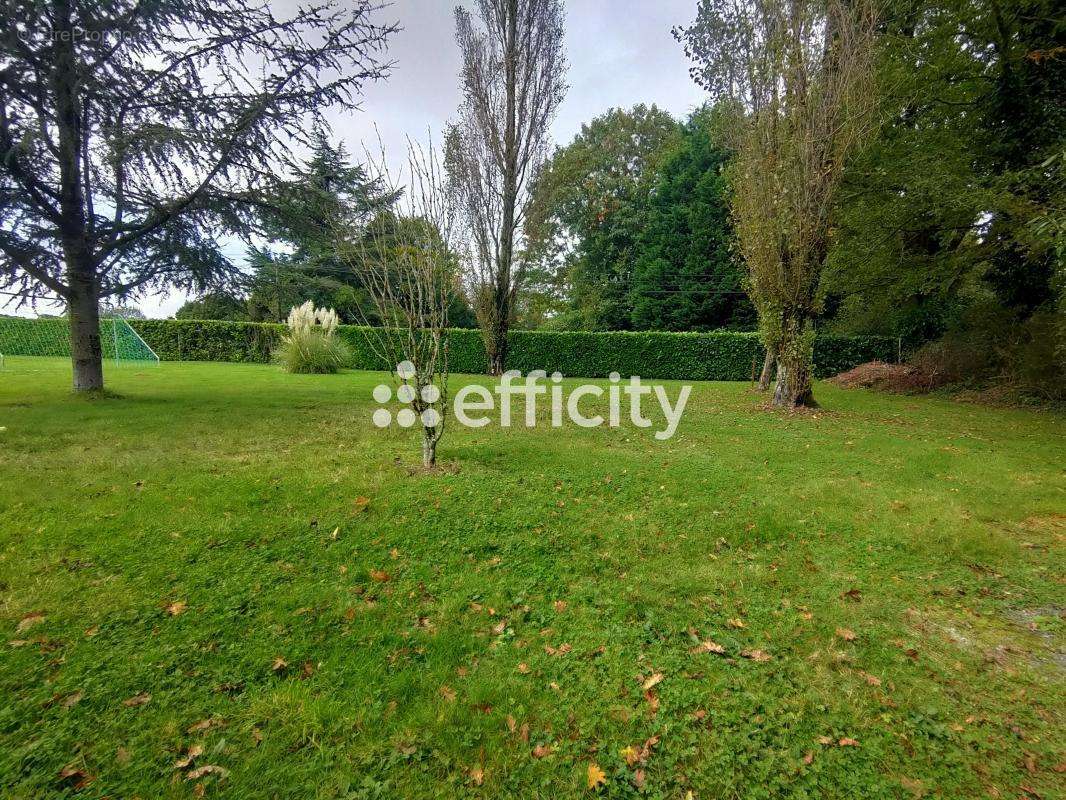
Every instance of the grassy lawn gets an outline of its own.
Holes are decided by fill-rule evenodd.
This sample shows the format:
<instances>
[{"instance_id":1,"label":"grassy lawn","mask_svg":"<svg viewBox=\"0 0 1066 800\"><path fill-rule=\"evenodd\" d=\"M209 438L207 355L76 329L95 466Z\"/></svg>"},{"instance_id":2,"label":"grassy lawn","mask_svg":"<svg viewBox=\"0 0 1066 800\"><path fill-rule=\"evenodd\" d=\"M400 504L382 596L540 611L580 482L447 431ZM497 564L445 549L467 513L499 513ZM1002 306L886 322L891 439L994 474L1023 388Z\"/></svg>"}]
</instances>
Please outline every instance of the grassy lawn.
<instances>
[{"instance_id":1,"label":"grassy lawn","mask_svg":"<svg viewBox=\"0 0 1066 800\"><path fill-rule=\"evenodd\" d=\"M370 425L377 373L290 377L274 367L183 363L111 370L108 381L121 398L85 402L69 395L69 364L41 359L8 359L0 386L0 796L148 798L578 797L723 798L828 797L1061 798L1066 747L1066 638L1063 547L1066 534L1066 421L1063 416L817 387L825 412L792 418L761 411L745 384L697 384L676 437L662 444L640 429L450 429L440 451L451 470L416 472L417 434Z\"/></svg>"}]
</instances>

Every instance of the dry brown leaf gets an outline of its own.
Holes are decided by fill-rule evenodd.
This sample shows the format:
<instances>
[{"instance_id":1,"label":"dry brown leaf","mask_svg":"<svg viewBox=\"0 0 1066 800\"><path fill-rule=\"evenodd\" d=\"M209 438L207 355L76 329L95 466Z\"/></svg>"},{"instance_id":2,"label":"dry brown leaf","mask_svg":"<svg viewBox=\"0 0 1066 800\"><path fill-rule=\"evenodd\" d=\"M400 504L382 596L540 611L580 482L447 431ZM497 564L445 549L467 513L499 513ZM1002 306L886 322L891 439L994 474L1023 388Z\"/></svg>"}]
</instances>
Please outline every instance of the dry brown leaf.
<instances>
[{"instance_id":1,"label":"dry brown leaf","mask_svg":"<svg viewBox=\"0 0 1066 800\"><path fill-rule=\"evenodd\" d=\"M216 775L221 779L226 778L229 774L229 770L216 765L206 765L189 771L186 775L186 780L196 780L210 774Z\"/></svg>"},{"instance_id":2,"label":"dry brown leaf","mask_svg":"<svg viewBox=\"0 0 1066 800\"><path fill-rule=\"evenodd\" d=\"M123 701L123 705L127 707L136 707L146 705L151 699L151 694L143 692Z\"/></svg>"},{"instance_id":3,"label":"dry brown leaf","mask_svg":"<svg viewBox=\"0 0 1066 800\"><path fill-rule=\"evenodd\" d=\"M842 747L851 746L859 746L858 740L848 737L842 737L838 740L837 744Z\"/></svg>"},{"instance_id":4,"label":"dry brown leaf","mask_svg":"<svg viewBox=\"0 0 1066 800\"><path fill-rule=\"evenodd\" d=\"M168 604L165 608L167 614L171 616L175 616L179 615L185 611L187 607L187 602L183 600L179 600Z\"/></svg>"},{"instance_id":5,"label":"dry brown leaf","mask_svg":"<svg viewBox=\"0 0 1066 800\"><path fill-rule=\"evenodd\" d=\"M646 777L644 769L637 769L634 773L633 780L634 784L637 789L643 789L646 781Z\"/></svg>"},{"instance_id":6,"label":"dry brown leaf","mask_svg":"<svg viewBox=\"0 0 1066 800\"><path fill-rule=\"evenodd\" d=\"M80 790L84 788L95 780L95 776L91 775L84 770L71 764L64 767L59 774L59 779L75 790Z\"/></svg>"},{"instance_id":7,"label":"dry brown leaf","mask_svg":"<svg viewBox=\"0 0 1066 800\"><path fill-rule=\"evenodd\" d=\"M553 604L555 611L561 613L566 610L567 606L566 601L560 600L556 600Z\"/></svg>"},{"instance_id":8,"label":"dry brown leaf","mask_svg":"<svg viewBox=\"0 0 1066 800\"><path fill-rule=\"evenodd\" d=\"M621 749L620 754L630 768L640 762L640 757L639 750L633 746L629 745Z\"/></svg>"},{"instance_id":9,"label":"dry brown leaf","mask_svg":"<svg viewBox=\"0 0 1066 800\"><path fill-rule=\"evenodd\" d=\"M531 671L529 666L524 661L518 665L517 670L522 674L527 674Z\"/></svg>"},{"instance_id":10,"label":"dry brown leaf","mask_svg":"<svg viewBox=\"0 0 1066 800\"><path fill-rule=\"evenodd\" d=\"M552 746L542 744L534 747L532 751L532 756L537 759L545 758L552 753Z\"/></svg>"},{"instance_id":11,"label":"dry brown leaf","mask_svg":"<svg viewBox=\"0 0 1066 800\"><path fill-rule=\"evenodd\" d=\"M99 631L99 626L95 625L88 628L84 633L85 638L90 638L96 636Z\"/></svg>"},{"instance_id":12,"label":"dry brown leaf","mask_svg":"<svg viewBox=\"0 0 1066 800\"><path fill-rule=\"evenodd\" d=\"M198 721L187 728L187 734L193 734L205 731L212 727L224 725L223 720L216 718L209 718Z\"/></svg>"},{"instance_id":13,"label":"dry brown leaf","mask_svg":"<svg viewBox=\"0 0 1066 800\"><path fill-rule=\"evenodd\" d=\"M656 694L651 690L646 690L644 693L644 697L649 706L649 709L652 715L656 714L660 706L660 702Z\"/></svg>"},{"instance_id":14,"label":"dry brown leaf","mask_svg":"<svg viewBox=\"0 0 1066 800\"><path fill-rule=\"evenodd\" d=\"M587 788L591 790L597 789L600 786L606 784L607 780L605 772L594 762L590 762L587 768Z\"/></svg>"},{"instance_id":15,"label":"dry brown leaf","mask_svg":"<svg viewBox=\"0 0 1066 800\"><path fill-rule=\"evenodd\" d=\"M368 509L370 502L370 498L363 496L358 496L353 503L353 509L355 513L360 513L365 511Z\"/></svg>"},{"instance_id":16,"label":"dry brown leaf","mask_svg":"<svg viewBox=\"0 0 1066 800\"><path fill-rule=\"evenodd\" d=\"M646 692L656 686L664 680L665 676L662 672L655 672L642 682L642 690Z\"/></svg>"},{"instance_id":17,"label":"dry brown leaf","mask_svg":"<svg viewBox=\"0 0 1066 800\"><path fill-rule=\"evenodd\" d=\"M189 747L184 756L174 763L173 768L177 770L184 769L190 766L196 758L203 754L204 750L202 745L197 744Z\"/></svg>"},{"instance_id":18,"label":"dry brown leaf","mask_svg":"<svg viewBox=\"0 0 1066 800\"><path fill-rule=\"evenodd\" d=\"M739 618L730 618L727 622L728 626L738 629L744 629L746 626L744 622Z\"/></svg>"},{"instance_id":19,"label":"dry brown leaf","mask_svg":"<svg viewBox=\"0 0 1066 800\"><path fill-rule=\"evenodd\" d=\"M508 715L506 719L506 723L508 728L511 733L514 733L517 727L517 722L513 715Z\"/></svg>"},{"instance_id":20,"label":"dry brown leaf","mask_svg":"<svg viewBox=\"0 0 1066 800\"><path fill-rule=\"evenodd\" d=\"M286 660L279 656L273 660L271 668L275 673L280 673L287 669L289 665Z\"/></svg>"},{"instance_id":21,"label":"dry brown leaf","mask_svg":"<svg viewBox=\"0 0 1066 800\"><path fill-rule=\"evenodd\" d=\"M315 666L311 660L307 660L302 664L301 673L301 679L308 679L314 674Z\"/></svg>"},{"instance_id":22,"label":"dry brown leaf","mask_svg":"<svg viewBox=\"0 0 1066 800\"><path fill-rule=\"evenodd\" d=\"M862 598L862 592L857 588L852 588L841 594L841 599L853 602L861 602Z\"/></svg>"},{"instance_id":23,"label":"dry brown leaf","mask_svg":"<svg viewBox=\"0 0 1066 800\"><path fill-rule=\"evenodd\" d=\"M832 745L833 741L832 737L827 736L823 735L824 736L819 736L817 740L819 744L824 745Z\"/></svg>"},{"instance_id":24,"label":"dry brown leaf","mask_svg":"<svg viewBox=\"0 0 1066 800\"><path fill-rule=\"evenodd\" d=\"M80 690L72 693L65 698L62 702L62 706L67 709L71 708L79 702L83 698L83 694Z\"/></svg>"},{"instance_id":25,"label":"dry brown leaf","mask_svg":"<svg viewBox=\"0 0 1066 800\"><path fill-rule=\"evenodd\" d=\"M814 751L808 750L805 754L802 761L805 765L809 765L813 762L814 758Z\"/></svg>"},{"instance_id":26,"label":"dry brown leaf","mask_svg":"<svg viewBox=\"0 0 1066 800\"><path fill-rule=\"evenodd\" d=\"M859 674L861 674L868 685L875 687L880 687L882 684L882 680L878 677L868 673L863 672Z\"/></svg>"},{"instance_id":27,"label":"dry brown leaf","mask_svg":"<svg viewBox=\"0 0 1066 800\"><path fill-rule=\"evenodd\" d=\"M24 615L20 620L15 631L21 633L29 629L42 622L45 618L45 614L41 612L31 612Z\"/></svg>"},{"instance_id":28,"label":"dry brown leaf","mask_svg":"<svg viewBox=\"0 0 1066 800\"><path fill-rule=\"evenodd\" d=\"M484 770L480 767L475 767L470 769L468 774L471 782L476 786L481 786L484 781Z\"/></svg>"},{"instance_id":29,"label":"dry brown leaf","mask_svg":"<svg viewBox=\"0 0 1066 800\"><path fill-rule=\"evenodd\" d=\"M766 662L772 659L768 653L758 649L747 649L741 651L740 655L745 658L758 662Z\"/></svg>"},{"instance_id":30,"label":"dry brown leaf","mask_svg":"<svg viewBox=\"0 0 1066 800\"><path fill-rule=\"evenodd\" d=\"M564 643L557 648L545 644L544 649L546 653L552 656L560 656L568 654L572 650L572 646L568 643Z\"/></svg>"},{"instance_id":31,"label":"dry brown leaf","mask_svg":"<svg viewBox=\"0 0 1066 800\"><path fill-rule=\"evenodd\" d=\"M383 570L371 569L369 574L372 580L381 583L387 582L391 580L391 576L387 571Z\"/></svg>"},{"instance_id":32,"label":"dry brown leaf","mask_svg":"<svg viewBox=\"0 0 1066 800\"><path fill-rule=\"evenodd\" d=\"M857 637L855 633L851 629L838 627L836 630L836 635L844 640L849 642L854 641Z\"/></svg>"},{"instance_id":33,"label":"dry brown leaf","mask_svg":"<svg viewBox=\"0 0 1066 800\"><path fill-rule=\"evenodd\" d=\"M705 640L689 651L693 654L711 653L718 655L725 655L725 648L711 640Z\"/></svg>"},{"instance_id":34,"label":"dry brown leaf","mask_svg":"<svg viewBox=\"0 0 1066 800\"><path fill-rule=\"evenodd\" d=\"M455 700L457 695L455 691L446 685L440 688L439 693L446 701L451 702Z\"/></svg>"},{"instance_id":35,"label":"dry brown leaf","mask_svg":"<svg viewBox=\"0 0 1066 800\"><path fill-rule=\"evenodd\" d=\"M505 630L507 626L507 620L501 620L498 624L494 625L491 630L494 635L498 635L502 634Z\"/></svg>"}]
</instances>

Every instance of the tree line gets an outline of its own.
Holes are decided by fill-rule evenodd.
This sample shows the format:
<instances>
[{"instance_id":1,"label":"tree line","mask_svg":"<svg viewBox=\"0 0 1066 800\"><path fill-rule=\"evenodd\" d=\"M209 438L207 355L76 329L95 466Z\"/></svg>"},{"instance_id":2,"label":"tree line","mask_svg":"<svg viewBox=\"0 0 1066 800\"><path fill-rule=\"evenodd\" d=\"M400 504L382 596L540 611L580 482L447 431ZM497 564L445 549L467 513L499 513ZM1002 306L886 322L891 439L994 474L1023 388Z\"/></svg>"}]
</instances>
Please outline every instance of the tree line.
<instances>
[{"instance_id":1,"label":"tree line","mask_svg":"<svg viewBox=\"0 0 1066 800\"><path fill-rule=\"evenodd\" d=\"M693 21L673 30L709 100L681 121L650 104L607 111L588 122L571 142L551 149L547 131L567 89L563 5L557 0L476 0L455 13L462 101L443 141L441 168L462 226L446 298L449 324L480 327L493 371L502 370L509 327L602 330L757 329L768 349L762 384L774 383L777 406L811 405L811 344L816 331L896 335L938 374L962 378L1001 377L1054 394L1064 379L1066 49L1062 17L1052 0L802 0L786 4L698 0ZM351 158L321 120L326 108L354 108L363 83L388 77L387 41L399 25L379 22L379 6L362 0L287 19L247 0L215 3L32 0L25 35L4 37L0 93L0 286L31 303L46 293L67 302L76 389L102 388L98 328L101 302L126 302L144 292L174 285L198 295L178 315L279 320L304 301L335 308L344 321L373 323L381 310L365 279L338 255L338 229L345 244L372 228L380 254L423 230L405 211L404 189ZM222 251L219 239L236 236L247 243L247 265L234 264Z\"/></svg>"}]
</instances>

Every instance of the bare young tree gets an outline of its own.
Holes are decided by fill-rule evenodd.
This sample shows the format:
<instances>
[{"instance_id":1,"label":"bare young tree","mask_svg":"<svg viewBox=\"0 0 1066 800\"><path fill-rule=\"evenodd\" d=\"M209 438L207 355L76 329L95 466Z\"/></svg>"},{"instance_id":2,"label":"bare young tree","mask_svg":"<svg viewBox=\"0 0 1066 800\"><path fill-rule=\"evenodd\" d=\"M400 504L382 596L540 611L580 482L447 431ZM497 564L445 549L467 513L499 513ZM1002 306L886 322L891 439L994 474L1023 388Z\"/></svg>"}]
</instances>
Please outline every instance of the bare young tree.
<instances>
[{"instance_id":1,"label":"bare young tree","mask_svg":"<svg viewBox=\"0 0 1066 800\"><path fill-rule=\"evenodd\" d=\"M811 387L812 357L818 287L829 245L830 213L847 159L875 131L875 48L876 17L874 0L788 0L779 3L760 0L702 0L693 26L674 31L698 66L692 70L694 78L717 99L734 106L737 156L733 171L734 215L738 239L748 272L748 286L759 315L762 338L778 369L773 406L790 408L815 405ZM768 385L770 371L767 362L762 375Z\"/></svg>"},{"instance_id":2,"label":"bare young tree","mask_svg":"<svg viewBox=\"0 0 1066 800\"><path fill-rule=\"evenodd\" d=\"M422 433L422 464L428 469L436 464L437 447L445 431L448 400L448 307L458 292L460 268L465 244L458 201L431 146L424 148L408 142L407 186L402 188L390 172L383 152L379 161L367 158L389 195L401 196L398 209L381 211L363 229L337 228L338 257L362 278L377 319L373 327L369 319L361 320L367 344L376 357L391 368L398 400L410 406L396 414L400 426L419 425Z\"/></svg>"},{"instance_id":3,"label":"bare young tree","mask_svg":"<svg viewBox=\"0 0 1066 800\"><path fill-rule=\"evenodd\" d=\"M563 49L564 13L561 0L476 0L477 21L466 9L456 8L457 39L461 52L464 99L459 111L459 121L449 129L446 141L446 165L462 199L473 251L467 282L484 340L491 374L502 374L507 351L507 334L514 317L517 296L526 273L520 233L529 199L530 183L547 153L549 126L565 94L566 57Z\"/></svg>"}]
</instances>

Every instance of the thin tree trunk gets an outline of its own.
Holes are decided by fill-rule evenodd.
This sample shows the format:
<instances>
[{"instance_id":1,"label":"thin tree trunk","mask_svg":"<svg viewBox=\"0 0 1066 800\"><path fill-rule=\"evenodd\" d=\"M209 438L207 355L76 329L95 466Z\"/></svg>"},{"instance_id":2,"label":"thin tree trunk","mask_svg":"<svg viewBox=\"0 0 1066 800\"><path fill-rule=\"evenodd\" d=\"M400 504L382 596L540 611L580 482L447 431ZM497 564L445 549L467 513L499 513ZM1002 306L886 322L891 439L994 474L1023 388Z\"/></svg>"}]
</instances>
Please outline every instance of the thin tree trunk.
<instances>
[{"instance_id":1,"label":"thin tree trunk","mask_svg":"<svg viewBox=\"0 0 1066 800\"><path fill-rule=\"evenodd\" d=\"M486 337L486 351L488 359L488 370L490 375L498 377L504 373L508 347L508 327L505 321L494 321Z\"/></svg>"},{"instance_id":2,"label":"thin tree trunk","mask_svg":"<svg viewBox=\"0 0 1066 800\"><path fill-rule=\"evenodd\" d=\"M773 373L773 367L776 360L774 352L771 348L767 348L763 366L758 383L758 391L762 392L769 391L771 380Z\"/></svg>"},{"instance_id":3,"label":"thin tree trunk","mask_svg":"<svg viewBox=\"0 0 1066 800\"><path fill-rule=\"evenodd\" d=\"M435 466L436 460L436 448L437 442L435 430L427 429L423 429L422 458L424 467L429 468Z\"/></svg>"},{"instance_id":4,"label":"thin tree trunk","mask_svg":"<svg viewBox=\"0 0 1066 800\"><path fill-rule=\"evenodd\" d=\"M519 10L517 0L508 0L506 12L505 69L506 104L505 108L503 197L499 260L495 289L494 327L490 332L489 368L492 375L498 376L503 373L507 347L507 334L511 320L511 304L513 273L515 225L518 188L517 91L517 62L518 40L517 27Z\"/></svg>"}]
</instances>

